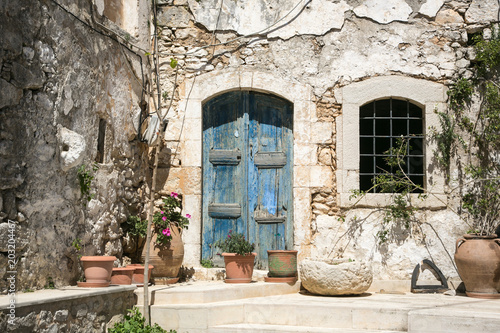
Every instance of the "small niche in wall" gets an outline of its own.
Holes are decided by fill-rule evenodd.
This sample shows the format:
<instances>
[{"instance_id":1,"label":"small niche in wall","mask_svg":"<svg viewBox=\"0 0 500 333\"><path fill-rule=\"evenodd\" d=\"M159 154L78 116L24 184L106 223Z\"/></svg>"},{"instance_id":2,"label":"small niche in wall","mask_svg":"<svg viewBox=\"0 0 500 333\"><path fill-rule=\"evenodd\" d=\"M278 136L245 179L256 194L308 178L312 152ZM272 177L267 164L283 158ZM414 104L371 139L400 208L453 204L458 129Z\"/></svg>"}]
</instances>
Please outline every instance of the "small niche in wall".
<instances>
[{"instance_id":1,"label":"small niche in wall","mask_svg":"<svg viewBox=\"0 0 500 333\"><path fill-rule=\"evenodd\" d=\"M95 160L95 162L99 163L103 163L104 161L104 152L105 144L106 124L106 120L101 118L100 120L99 118L98 138L97 143L97 152Z\"/></svg>"},{"instance_id":2,"label":"small niche in wall","mask_svg":"<svg viewBox=\"0 0 500 333\"><path fill-rule=\"evenodd\" d=\"M121 27L123 24L123 7L122 0L105 0L104 3L104 10L103 14L110 20L116 24Z\"/></svg>"},{"instance_id":3,"label":"small niche in wall","mask_svg":"<svg viewBox=\"0 0 500 333\"><path fill-rule=\"evenodd\" d=\"M134 0L99 0L102 1L103 9L102 15L103 15L118 27L124 30L128 35L135 36L137 35L139 27L139 19L140 11L143 10L139 5L140 1Z\"/></svg>"}]
</instances>

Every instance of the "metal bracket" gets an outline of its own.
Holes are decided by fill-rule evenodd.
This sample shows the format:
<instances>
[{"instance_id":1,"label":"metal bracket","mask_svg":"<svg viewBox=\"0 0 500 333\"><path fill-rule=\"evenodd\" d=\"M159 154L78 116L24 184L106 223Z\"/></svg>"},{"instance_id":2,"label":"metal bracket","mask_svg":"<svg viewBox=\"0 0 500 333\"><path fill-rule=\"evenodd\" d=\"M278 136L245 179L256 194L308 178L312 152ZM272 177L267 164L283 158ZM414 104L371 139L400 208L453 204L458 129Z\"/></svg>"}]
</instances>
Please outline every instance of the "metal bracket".
<instances>
[{"instance_id":1,"label":"metal bracket","mask_svg":"<svg viewBox=\"0 0 500 333\"><path fill-rule=\"evenodd\" d=\"M413 272L411 280L411 292L416 293L443 293L449 290L448 284L446 279L442 273L436 265L431 261L425 258L422 262L422 266L426 265L430 269L437 275L437 279L441 282L441 285L417 285L417 281L420 273L420 269L421 265L417 264Z\"/></svg>"},{"instance_id":2,"label":"metal bracket","mask_svg":"<svg viewBox=\"0 0 500 333\"><path fill-rule=\"evenodd\" d=\"M241 153L239 149L228 150L216 149L211 149L209 153L209 161L214 165L238 165L241 160Z\"/></svg>"},{"instance_id":3,"label":"metal bracket","mask_svg":"<svg viewBox=\"0 0 500 333\"><path fill-rule=\"evenodd\" d=\"M259 208L254 211L254 219L256 223L262 224L283 223L285 222L287 218L286 214L286 210L284 207L279 216L274 215L270 214L265 210L261 210L259 205Z\"/></svg>"},{"instance_id":4,"label":"metal bracket","mask_svg":"<svg viewBox=\"0 0 500 333\"><path fill-rule=\"evenodd\" d=\"M228 204L218 203L216 204L210 204L208 207L208 213L210 217L218 219L235 219L241 217L241 208L240 204L232 204L234 203Z\"/></svg>"},{"instance_id":5,"label":"metal bracket","mask_svg":"<svg viewBox=\"0 0 500 333\"><path fill-rule=\"evenodd\" d=\"M281 152L259 152L255 154L254 163L258 168L262 169L277 168L281 168L286 165L287 159L285 153Z\"/></svg>"}]
</instances>

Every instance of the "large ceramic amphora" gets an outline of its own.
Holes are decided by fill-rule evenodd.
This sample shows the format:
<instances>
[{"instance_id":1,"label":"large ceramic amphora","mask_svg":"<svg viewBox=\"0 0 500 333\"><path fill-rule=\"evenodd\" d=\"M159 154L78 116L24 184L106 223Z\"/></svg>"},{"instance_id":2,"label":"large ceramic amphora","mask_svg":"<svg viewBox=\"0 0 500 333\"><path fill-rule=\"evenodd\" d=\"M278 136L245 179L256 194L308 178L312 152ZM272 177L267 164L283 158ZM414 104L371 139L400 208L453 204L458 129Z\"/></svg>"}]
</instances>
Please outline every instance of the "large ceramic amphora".
<instances>
[{"instance_id":1,"label":"large ceramic amphora","mask_svg":"<svg viewBox=\"0 0 500 333\"><path fill-rule=\"evenodd\" d=\"M172 240L168 243L164 245L156 245L156 235L155 233L151 239L150 248L150 257L149 264L154 266L153 276L157 284L160 280L177 279L184 256L184 247L181 235L182 229L175 227L171 227ZM141 258L144 263L145 257L146 247L144 247Z\"/></svg>"},{"instance_id":2,"label":"large ceramic amphora","mask_svg":"<svg viewBox=\"0 0 500 333\"><path fill-rule=\"evenodd\" d=\"M460 276L465 285L467 295L471 297L486 298L500 298L500 239L495 236L481 236L470 234L456 241L456 245L455 262Z\"/></svg>"}]
</instances>

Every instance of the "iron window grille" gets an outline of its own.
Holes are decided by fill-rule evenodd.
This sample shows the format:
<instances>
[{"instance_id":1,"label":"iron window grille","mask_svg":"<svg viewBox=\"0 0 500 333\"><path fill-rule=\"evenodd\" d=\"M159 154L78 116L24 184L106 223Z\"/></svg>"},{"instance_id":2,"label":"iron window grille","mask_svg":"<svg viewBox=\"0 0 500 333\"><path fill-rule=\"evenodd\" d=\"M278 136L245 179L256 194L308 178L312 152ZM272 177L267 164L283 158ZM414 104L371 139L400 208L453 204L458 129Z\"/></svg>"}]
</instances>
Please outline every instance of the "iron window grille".
<instances>
[{"instance_id":1,"label":"iron window grille","mask_svg":"<svg viewBox=\"0 0 500 333\"><path fill-rule=\"evenodd\" d=\"M398 138L403 138L409 140L405 158L405 163L402 167L404 172L411 181L423 188L425 183L424 164L424 121L422 108L406 100L389 98L371 102L360 107L360 190L372 193L381 192L374 186L375 178L388 172L394 175L398 167L392 167L386 164L387 151L392 147L396 147ZM422 192L417 189L412 192ZM395 193L403 189L396 190Z\"/></svg>"}]
</instances>

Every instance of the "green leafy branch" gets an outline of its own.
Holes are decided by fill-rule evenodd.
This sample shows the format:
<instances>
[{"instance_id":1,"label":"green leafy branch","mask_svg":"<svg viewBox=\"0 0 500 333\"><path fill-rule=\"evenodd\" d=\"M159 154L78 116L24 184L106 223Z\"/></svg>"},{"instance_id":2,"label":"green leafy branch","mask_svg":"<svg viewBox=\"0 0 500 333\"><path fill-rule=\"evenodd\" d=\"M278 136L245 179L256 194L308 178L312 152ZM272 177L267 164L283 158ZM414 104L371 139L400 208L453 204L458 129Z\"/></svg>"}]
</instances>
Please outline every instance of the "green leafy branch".
<instances>
[{"instance_id":1,"label":"green leafy branch","mask_svg":"<svg viewBox=\"0 0 500 333\"><path fill-rule=\"evenodd\" d=\"M123 231L128 234L135 237L141 237L145 238L147 233L147 220L141 220L139 216L132 215L127 218L127 220L123 225Z\"/></svg>"}]
</instances>

